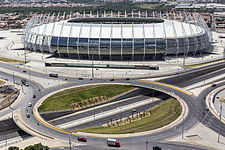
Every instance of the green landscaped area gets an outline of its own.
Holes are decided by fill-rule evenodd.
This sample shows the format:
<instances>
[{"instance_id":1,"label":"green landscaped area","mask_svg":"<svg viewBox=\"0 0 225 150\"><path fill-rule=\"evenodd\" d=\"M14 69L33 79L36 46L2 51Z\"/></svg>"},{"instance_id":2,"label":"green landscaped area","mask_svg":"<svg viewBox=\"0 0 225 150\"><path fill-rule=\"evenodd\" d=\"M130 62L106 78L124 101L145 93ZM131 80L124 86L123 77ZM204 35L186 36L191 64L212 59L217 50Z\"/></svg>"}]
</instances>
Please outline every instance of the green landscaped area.
<instances>
[{"instance_id":1,"label":"green landscaped area","mask_svg":"<svg viewBox=\"0 0 225 150\"><path fill-rule=\"evenodd\" d=\"M101 126L97 127L83 129L73 131L75 132L84 132L89 133L108 134L123 134L140 132L152 130L162 127L169 124L175 120L181 115L182 109L181 105L180 104L177 100L173 99L171 99L154 108L150 111L151 113L151 115L145 117L139 120L129 123L125 124L121 126L113 127L105 127Z\"/></svg>"},{"instance_id":2,"label":"green landscaped area","mask_svg":"<svg viewBox=\"0 0 225 150\"><path fill-rule=\"evenodd\" d=\"M21 63L25 62L24 61L16 60L2 57L0 57L0 61L7 62Z\"/></svg>"},{"instance_id":3,"label":"green landscaped area","mask_svg":"<svg viewBox=\"0 0 225 150\"><path fill-rule=\"evenodd\" d=\"M41 112L56 111L72 109L70 105L76 102L77 102L89 99L90 98L101 96L106 96L110 98L120 94L126 92L135 88L135 87L128 85L121 85L112 84L108 85L94 85L78 87L62 91L55 94L47 98L41 105L38 109L40 113Z\"/></svg>"}]
</instances>

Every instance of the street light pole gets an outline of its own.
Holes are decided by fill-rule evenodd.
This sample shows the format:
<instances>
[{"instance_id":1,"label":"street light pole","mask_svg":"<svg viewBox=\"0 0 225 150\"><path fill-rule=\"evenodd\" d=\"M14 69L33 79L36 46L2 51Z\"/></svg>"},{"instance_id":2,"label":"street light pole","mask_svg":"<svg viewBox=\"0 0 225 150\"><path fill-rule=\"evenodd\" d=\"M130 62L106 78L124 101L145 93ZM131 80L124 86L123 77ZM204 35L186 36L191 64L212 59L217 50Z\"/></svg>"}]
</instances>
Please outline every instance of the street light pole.
<instances>
[{"instance_id":1,"label":"street light pole","mask_svg":"<svg viewBox=\"0 0 225 150\"><path fill-rule=\"evenodd\" d=\"M69 134L69 142L70 150L72 149L71 146L71 139Z\"/></svg>"},{"instance_id":2,"label":"street light pole","mask_svg":"<svg viewBox=\"0 0 225 150\"><path fill-rule=\"evenodd\" d=\"M184 70L185 68L185 61L186 55L186 51L184 49L184 53L183 64Z\"/></svg>"},{"instance_id":3,"label":"street light pole","mask_svg":"<svg viewBox=\"0 0 225 150\"><path fill-rule=\"evenodd\" d=\"M183 119L182 132L182 140L184 137L184 114L182 114L183 118Z\"/></svg>"},{"instance_id":4,"label":"street light pole","mask_svg":"<svg viewBox=\"0 0 225 150\"><path fill-rule=\"evenodd\" d=\"M28 66L29 68L29 78L31 78L30 71L30 66Z\"/></svg>"},{"instance_id":5,"label":"street light pole","mask_svg":"<svg viewBox=\"0 0 225 150\"><path fill-rule=\"evenodd\" d=\"M14 78L14 73L13 71L12 80L13 78L13 83L15 83Z\"/></svg>"},{"instance_id":6,"label":"street light pole","mask_svg":"<svg viewBox=\"0 0 225 150\"><path fill-rule=\"evenodd\" d=\"M24 45L24 66L26 63L26 50Z\"/></svg>"},{"instance_id":7,"label":"street light pole","mask_svg":"<svg viewBox=\"0 0 225 150\"><path fill-rule=\"evenodd\" d=\"M92 51L92 80L94 77L94 67L93 64L94 66L93 61L93 49Z\"/></svg>"},{"instance_id":8,"label":"street light pole","mask_svg":"<svg viewBox=\"0 0 225 150\"><path fill-rule=\"evenodd\" d=\"M222 108L222 100L221 100L220 113L220 122L219 127L218 138L218 142L217 140L218 144L220 141L219 142L220 138L221 126L221 122Z\"/></svg>"},{"instance_id":9,"label":"street light pole","mask_svg":"<svg viewBox=\"0 0 225 150\"><path fill-rule=\"evenodd\" d=\"M147 139L145 143L146 145L146 150L148 150L148 143Z\"/></svg>"},{"instance_id":10,"label":"street light pole","mask_svg":"<svg viewBox=\"0 0 225 150\"><path fill-rule=\"evenodd\" d=\"M95 120L95 104L94 106L94 122Z\"/></svg>"}]
</instances>

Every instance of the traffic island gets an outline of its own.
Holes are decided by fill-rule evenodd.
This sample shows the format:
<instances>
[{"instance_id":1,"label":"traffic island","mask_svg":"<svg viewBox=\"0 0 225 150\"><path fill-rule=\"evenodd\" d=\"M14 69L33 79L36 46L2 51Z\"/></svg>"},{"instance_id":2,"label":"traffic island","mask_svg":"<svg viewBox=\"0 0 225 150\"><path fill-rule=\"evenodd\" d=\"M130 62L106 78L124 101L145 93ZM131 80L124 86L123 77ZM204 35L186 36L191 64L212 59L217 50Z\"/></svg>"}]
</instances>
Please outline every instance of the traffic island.
<instances>
[{"instance_id":1,"label":"traffic island","mask_svg":"<svg viewBox=\"0 0 225 150\"><path fill-rule=\"evenodd\" d=\"M178 101L172 98L148 110L142 112L136 113L134 115L111 122L108 122L108 124L101 126L91 128L87 128L78 130L74 130L73 132L82 132L100 134L124 134L142 132L148 131L160 128L169 124L174 121L180 116L182 111L182 107Z\"/></svg>"},{"instance_id":2,"label":"traffic island","mask_svg":"<svg viewBox=\"0 0 225 150\"><path fill-rule=\"evenodd\" d=\"M184 100L183 100L173 92L169 92L166 90L160 89L153 87L153 89L158 91L161 92L169 94L172 97L177 100L180 104L182 109L180 110L182 111L179 117L170 123L162 127L152 130L150 130L142 132L133 132L131 135L130 133L126 134L100 134L83 132L79 132L73 133L64 129L68 127L58 127L60 126L54 127L56 126L51 125L47 122L39 115L38 111L38 107L50 96L55 94L72 88L77 87L81 88L85 86L81 85L82 86L76 86L59 90L60 91L56 91L45 96L40 100L38 101L34 107L34 113L39 121L55 130L61 131L61 132L73 134L83 136L102 137L108 137L106 138L113 137L130 137L147 135L159 132L164 131L176 126L177 125L183 121L187 116L189 111L188 112L188 107ZM188 95L192 95L190 93L181 89L177 88L174 87L174 89L181 91ZM146 86L132 85L132 84L129 86L137 87L141 87L148 88L152 89L152 87ZM101 83L102 84L95 84L96 85L105 85ZM121 84L124 85L130 85L128 84ZM93 85L93 84L89 84L89 85ZM117 85L119 84L117 83L116 83Z\"/></svg>"},{"instance_id":3,"label":"traffic island","mask_svg":"<svg viewBox=\"0 0 225 150\"><path fill-rule=\"evenodd\" d=\"M9 85L1 85L1 81L0 84L0 110L2 110L9 106L11 109L11 106L10 106L19 96L20 92L15 86Z\"/></svg>"},{"instance_id":4,"label":"traffic island","mask_svg":"<svg viewBox=\"0 0 225 150\"><path fill-rule=\"evenodd\" d=\"M79 87L77 87L65 90L58 92L52 95L43 101L43 103L39 106L38 110L40 113L47 112L61 111L70 110L79 110L93 106L108 102L120 96L123 96L120 94L125 94L135 89L136 88L130 85L109 84L100 84L98 85L91 85Z\"/></svg>"}]
</instances>

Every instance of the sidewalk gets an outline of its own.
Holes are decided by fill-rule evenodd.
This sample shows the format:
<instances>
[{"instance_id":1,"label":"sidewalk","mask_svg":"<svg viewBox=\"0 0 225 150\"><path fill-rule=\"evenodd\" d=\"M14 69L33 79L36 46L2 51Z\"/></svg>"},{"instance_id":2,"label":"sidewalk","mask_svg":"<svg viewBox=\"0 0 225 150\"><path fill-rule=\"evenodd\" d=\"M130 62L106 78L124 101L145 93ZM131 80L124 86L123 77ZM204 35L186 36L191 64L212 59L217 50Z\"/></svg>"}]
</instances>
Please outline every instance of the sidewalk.
<instances>
[{"instance_id":1,"label":"sidewalk","mask_svg":"<svg viewBox=\"0 0 225 150\"><path fill-rule=\"evenodd\" d=\"M225 150L225 137L221 136L220 137L220 143L217 142L218 136L218 134L212 130L205 126L201 123L197 123L199 124L195 126L195 127L189 130L184 132L184 138L182 138L181 134L180 136L172 138L167 141L171 142L186 143L197 145L208 147L209 149L224 150Z\"/></svg>"},{"instance_id":2,"label":"sidewalk","mask_svg":"<svg viewBox=\"0 0 225 150\"><path fill-rule=\"evenodd\" d=\"M9 149L7 148L11 146L16 146L20 148L20 149L24 149L26 147L30 145L32 145L40 143L43 145L47 146L51 148L60 147L64 147L69 146L69 142L62 141L57 139L53 139L45 140L38 137L33 137L26 139L22 141L19 141L19 142L3 148L0 148L0 149L5 150ZM76 146L83 145L77 142L73 142L75 141L74 139L71 143L71 146Z\"/></svg>"}]
</instances>

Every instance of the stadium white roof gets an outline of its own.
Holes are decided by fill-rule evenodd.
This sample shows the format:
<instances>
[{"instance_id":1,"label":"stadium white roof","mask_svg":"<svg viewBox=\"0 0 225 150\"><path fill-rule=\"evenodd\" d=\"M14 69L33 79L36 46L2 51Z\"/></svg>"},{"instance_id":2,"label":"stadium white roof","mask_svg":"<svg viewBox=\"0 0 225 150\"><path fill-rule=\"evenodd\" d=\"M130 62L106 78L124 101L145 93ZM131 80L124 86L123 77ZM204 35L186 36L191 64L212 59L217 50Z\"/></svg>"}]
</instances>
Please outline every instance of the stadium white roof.
<instances>
[{"instance_id":1,"label":"stadium white roof","mask_svg":"<svg viewBox=\"0 0 225 150\"><path fill-rule=\"evenodd\" d=\"M53 36L62 37L69 37L92 38L146 38L176 38L193 36L203 34L205 33L205 30L201 27L197 25L187 23L183 23L173 20L166 20L162 23L137 24L113 24L81 23L75 23L67 22L68 20L63 21L59 22L44 24L40 25L32 28L30 31L32 34L41 35Z\"/></svg>"}]
</instances>

